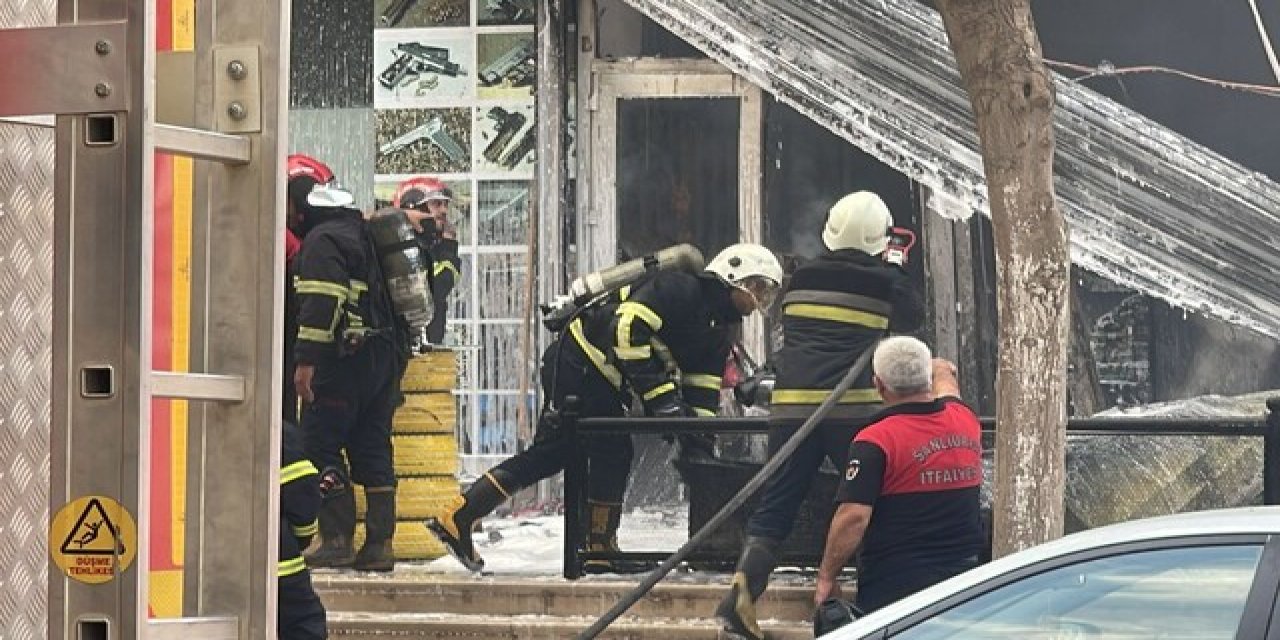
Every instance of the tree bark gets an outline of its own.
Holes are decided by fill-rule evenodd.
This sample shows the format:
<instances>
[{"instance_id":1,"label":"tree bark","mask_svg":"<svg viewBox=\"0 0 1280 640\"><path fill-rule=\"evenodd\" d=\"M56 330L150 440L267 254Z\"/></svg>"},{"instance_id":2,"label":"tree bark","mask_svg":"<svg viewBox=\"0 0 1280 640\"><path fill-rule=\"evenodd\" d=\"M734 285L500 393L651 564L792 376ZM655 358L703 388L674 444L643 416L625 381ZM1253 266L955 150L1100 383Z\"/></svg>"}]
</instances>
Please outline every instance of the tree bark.
<instances>
[{"instance_id":1,"label":"tree bark","mask_svg":"<svg viewBox=\"0 0 1280 640\"><path fill-rule=\"evenodd\" d=\"M1052 178L1054 86L1043 59L1028 0L938 0L938 4L976 118L988 188L995 242L1000 340L997 377L997 437L994 520L994 551L997 557L1060 536L1063 529L1067 351L1069 319L1069 261L1066 224L1055 202Z\"/></svg>"}]
</instances>

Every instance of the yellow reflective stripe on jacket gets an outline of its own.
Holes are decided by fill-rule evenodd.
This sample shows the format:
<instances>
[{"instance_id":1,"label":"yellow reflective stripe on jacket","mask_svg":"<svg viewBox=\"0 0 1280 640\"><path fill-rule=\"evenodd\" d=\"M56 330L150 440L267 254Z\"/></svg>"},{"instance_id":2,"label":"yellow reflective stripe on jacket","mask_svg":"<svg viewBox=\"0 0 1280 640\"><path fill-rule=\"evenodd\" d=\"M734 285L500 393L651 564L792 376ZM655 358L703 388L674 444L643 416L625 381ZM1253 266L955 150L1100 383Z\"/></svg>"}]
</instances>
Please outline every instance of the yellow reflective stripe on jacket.
<instances>
[{"instance_id":1,"label":"yellow reflective stripe on jacket","mask_svg":"<svg viewBox=\"0 0 1280 640\"><path fill-rule=\"evenodd\" d=\"M283 485L308 475L315 475L319 472L310 460L302 460L282 467L280 474L280 483Z\"/></svg>"},{"instance_id":2,"label":"yellow reflective stripe on jacket","mask_svg":"<svg viewBox=\"0 0 1280 640\"><path fill-rule=\"evenodd\" d=\"M795 303L784 306L784 315L796 317L825 320L863 326L875 329L887 329L889 325L889 318L882 315L835 306L803 303Z\"/></svg>"},{"instance_id":3,"label":"yellow reflective stripe on jacket","mask_svg":"<svg viewBox=\"0 0 1280 640\"><path fill-rule=\"evenodd\" d=\"M354 280L349 281L350 286L349 290L348 299L352 304L357 304L361 295L362 294L368 292L368 285L364 281Z\"/></svg>"},{"instance_id":4,"label":"yellow reflective stripe on jacket","mask_svg":"<svg viewBox=\"0 0 1280 640\"><path fill-rule=\"evenodd\" d=\"M652 355L652 350L650 346L646 345L637 347L615 347L614 351L618 358L622 360L648 360Z\"/></svg>"},{"instance_id":5,"label":"yellow reflective stripe on jacket","mask_svg":"<svg viewBox=\"0 0 1280 640\"><path fill-rule=\"evenodd\" d=\"M670 382L667 382L656 387L643 394L643 399L646 401L651 400L667 392L674 392L676 388L674 383Z\"/></svg>"},{"instance_id":6,"label":"yellow reflective stripe on jacket","mask_svg":"<svg viewBox=\"0 0 1280 640\"><path fill-rule=\"evenodd\" d=\"M340 302L347 300L350 294L350 288L331 282L326 281L297 279L295 282L295 291L299 294L325 295L339 299Z\"/></svg>"},{"instance_id":7,"label":"yellow reflective stripe on jacket","mask_svg":"<svg viewBox=\"0 0 1280 640\"><path fill-rule=\"evenodd\" d=\"M618 290L618 293L620 301L626 301L629 297L632 289L632 285L625 285Z\"/></svg>"},{"instance_id":8,"label":"yellow reflective stripe on jacket","mask_svg":"<svg viewBox=\"0 0 1280 640\"><path fill-rule=\"evenodd\" d=\"M292 527L292 532L295 537L305 538L318 534L318 519L306 525Z\"/></svg>"},{"instance_id":9,"label":"yellow reflective stripe on jacket","mask_svg":"<svg viewBox=\"0 0 1280 640\"><path fill-rule=\"evenodd\" d=\"M638 317L642 320L655 332L659 331L663 325L663 319L649 307L641 303L627 301L619 305L616 314L620 316L633 316Z\"/></svg>"},{"instance_id":10,"label":"yellow reflective stripe on jacket","mask_svg":"<svg viewBox=\"0 0 1280 640\"><path fill-rule=\"evenodd\" d=\"M298 339L308 341L322 343L330 343L334 342L334 332L331 330L326 330L307 327L300 327L297 334Z\"/></svg>"},{"instance_id":11,"label":"yellow reflective stripe on jacket","mask_svg":"<svg viewBox=\"0 0 1280 640\"><path fill-rule=\"evenodd\" d=\"M706 374L686 374L681 379L682 385L695 388L719 391L722 384L722 377Z\"/></svg>"},{"instance_id":12,"label":"yellow reflective stripe on jacket","mask_svg":"<svg viewBox=\"0 0 1280 640\"><path fill-rule=\"evenodd\" d=\"M443 260L436 263L433 269L433 277L438 276L447 270L453 272L455 279L460 279L460 274L459 269L450 261Z\"/></svg>"},{"instance_id":13,"label":"yellow reflective stripe on jacket","mask_svg":"<svg viewBox=\"0 0 1280 640\"><path fill-rule=\"evenodd\" d=\"M699 417L713 417L718 414L714 411L699 407L694 407L695 414Z\"/></svg>"},{"instance_id":14,"label":"yellow reflective stripe on jacket","mask_svg":"<svg viewBox=\"0 0 1280 640\"><path fill-rule=\"evenodd\" d=\"M277 573L278 577L284 577L291 576L306 570L306 563L302 556L278 561L278 566Z\"/></svg>"},{"instance_id":15,"label":"yellow reflective stripe on jacket","mask_svg":"<svg viewBox=\"0 0 1280 640\"><path fill-rule=\"evenodd\" d=\"M654 312L645 305L632 302L623 302L617 309L616 314L619 318L616 333L616 345L619 349L633 346L631 330L634 320L638 318L650 327L652 332L656 333L662 325L662 319Z\"/></svg>"},{"instance_id":16,"label":"yellow reflective stripe on jacket","mask_svg":"<svg viewBox=\"0 0 1280 640\"><path fill-rule=\"evenodd\" d=\"M609 364L604 354L587 340L583 332L581 318L574 320L570 325L570 333L574 340L605 378L616 388L622 388L622 377L617 368Z\"/></svg>"},{"instance_id":17,"label":"yellow reflective stripe on jacket","mask_svg":"<svg viewBox=\"0 0 1280 640\"><path fill-rule=\"evenodd\" d=\"M830 394L831 390L811 389L775 389L770 396L771 404L821 404ZM839 404L870 404L883 402L875 388L870 389L855 389L845 392L839 400Z\"/></svg>"}]
</instances>

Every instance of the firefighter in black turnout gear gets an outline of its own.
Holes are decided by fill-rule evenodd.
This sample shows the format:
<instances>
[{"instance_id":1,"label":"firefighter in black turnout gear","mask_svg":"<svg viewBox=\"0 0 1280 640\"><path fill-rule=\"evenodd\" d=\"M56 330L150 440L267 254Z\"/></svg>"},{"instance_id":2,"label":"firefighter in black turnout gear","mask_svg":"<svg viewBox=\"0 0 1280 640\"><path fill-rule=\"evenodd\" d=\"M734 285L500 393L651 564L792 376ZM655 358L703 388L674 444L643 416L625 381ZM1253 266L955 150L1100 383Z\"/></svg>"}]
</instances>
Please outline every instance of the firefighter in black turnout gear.
<instances>
[{"instance_id":1,"label":"firefighter in black turnout gear","mask_svg":"<svg viewBox=\"0 0 1280 640\"><path fill-rule=\"evenodd\" d=\"M441 181L433 177L426 176L412 178L403 182L398 188L392 205L404 210L420 229L417 236L422 247L432 259L431 288L434 310L426 335L432 345L442 344L444 339L449 296L461 276L456 230L448 219L449 208L453 197L452 191Z\"/></svg>"},{"instance_id":2,"label":"firefighter in black turnout gear","mask_svg":"<svg viewBox=\"0 0 1280 640\"><path fill-rule=\"evenodd\" d=\"M478 572L484 565L471 540L472 525L522 488L563 470L568 460L570 442L558 434L557 411L570 395L580 398L582 417L622 417L635 396L652 418L714 415L719 405L721 378L733 338L744 316L768 306L782 277L782 269L775 256L761 245L741 244L724 249L702 272L662 271L609 293L600 305L590 306L575 318L543 354L540 376L546 401L533 446L496 466L478 479L445 516L428 520L427 526L465 567ZM616 537L634 451L630 435L595 436L588 441L588 551L617 550ZM587 572L624 572L637 568L600 561L586 565Z\"/></svg>"},{"instance_id":3,"label":"firefighter in black turnout gear","mask_svg":"<svg viewBox=\"0 0 1280 640\"><path fill-rule=\"evenodd\" d=\"M322 499L317 469L306 456L299 427L285 421L282 428L280 486L280 520L278 563L278 639L283 640L322 640L327 637L326 612L312 585L309 571L302 553L318 531L317 519Z\"/></svg>"},{"instance_id":4,"label":"firefighter in black turnout gear","mask_svg":"<svg viewBox=\"0 0 1280 640\"><path fill-rule=\"evenodd\" d=\"M923 319L923 305L904 269L881 258L888 248L893 220L884 202L874 193L862 191L847 195L831 208L821 237L828 251L795 270L782 297L783 346L775 356L776 380L771 399L769 455L779 450L836 386L863 352L889 333L916 331ZM777 563L779 547L790 533L798 511L825 456L838 469L844 469L852 436L882 407L868 368L824 421L767 483L763 495L747 525L745 542L729 592L717 608L716 615L732 638L763 639L753 605L767 587L769 576Z\"/></svg>"},{"instance_id":5,"label":"firefighter in black turnout gear","mask_svg":"<svg viewBox=\"0 0 1280 640\"><path fill-rule=\"evenodd\" d=\"M355 518L354 494L350 491L325 502L320 515L321 548L308 559L312 566L335 567L350 566L363 571L391 571L395 565L390 542L395 527L395 476L392 463L391 423L398 398L398 376L407 357L407 331L397 322L361 211L351 207L352 195L332 185L320 185L308 194L299 227L304 243L296 261L295 289L299 306L294 384L305 405L301 421L310 459L320 468L346 470L350 462L350 482L363 485L367 498L366 539L358 554L352 552Z\"/></svg>"},{"instance_id":6,"label":"firefighter in black turnout gear","mask_svg":"<svg viewBox=\"0 0 1280 640\"><path fill-rule=\"evenodd\" d=\"M301 238L297 230L301 224L301 217L306 198L317 184L330 184L336 179L332 171L324 162L303 154L290 154L287 159L286 209L289 222L286 232L286 258L284 300L285 304L283 352L282 418L286 422L298 424L298 398L293 384L294 362L293 350L298 331L296 294L293 287L294 260L301 247Z\"/></svg>"}]
</instances>

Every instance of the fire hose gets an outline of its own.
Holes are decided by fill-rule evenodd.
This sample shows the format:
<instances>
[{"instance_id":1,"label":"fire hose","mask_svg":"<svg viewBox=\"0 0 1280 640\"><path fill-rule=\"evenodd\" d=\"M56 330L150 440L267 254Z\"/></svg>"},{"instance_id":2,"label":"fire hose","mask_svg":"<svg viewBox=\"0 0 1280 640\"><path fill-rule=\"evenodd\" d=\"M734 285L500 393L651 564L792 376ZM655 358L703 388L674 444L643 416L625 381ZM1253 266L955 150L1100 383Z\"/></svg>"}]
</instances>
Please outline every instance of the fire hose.
<instances>
[{"instance_id":1,"label":"fire hose","mask_svg":"<svg viewBox=\"0 0 1280 640\"><path fill-rule=\"evenodd\" d=\"M782 466L825 418L868 366L874 349L874 345L865 350L837 385L802 425L749 481L697 532L678 550L655 569L638 585L629 592L593 624L577 636L577 640L592 640L636 603L711 535L717 529Z\"/></svg>"}]
</instances>

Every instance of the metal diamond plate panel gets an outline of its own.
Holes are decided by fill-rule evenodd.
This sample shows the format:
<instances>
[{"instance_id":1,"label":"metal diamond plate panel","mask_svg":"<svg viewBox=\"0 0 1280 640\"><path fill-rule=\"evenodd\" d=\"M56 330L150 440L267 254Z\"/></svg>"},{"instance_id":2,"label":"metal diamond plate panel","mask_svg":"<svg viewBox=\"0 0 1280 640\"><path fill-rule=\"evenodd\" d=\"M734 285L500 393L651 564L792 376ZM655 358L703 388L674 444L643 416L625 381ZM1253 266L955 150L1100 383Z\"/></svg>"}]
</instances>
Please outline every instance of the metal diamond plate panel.
<instances>
[{"instance_id":1,"label":"metal diamond plate panel","mask_svg":"<svg viewBox=\"0 0 1280 640\"><path fill-rule=\"evenodd\" d=\"M0 123L0 461L0 550L0 638L7 640L32 640L46 637L48 565L46 539L48 516L52 294L52 245L54 137L53 129ZM0 28L46 26L54 23L55 0L5 0L0 3Z\"/></svg>"}]
</instances>

